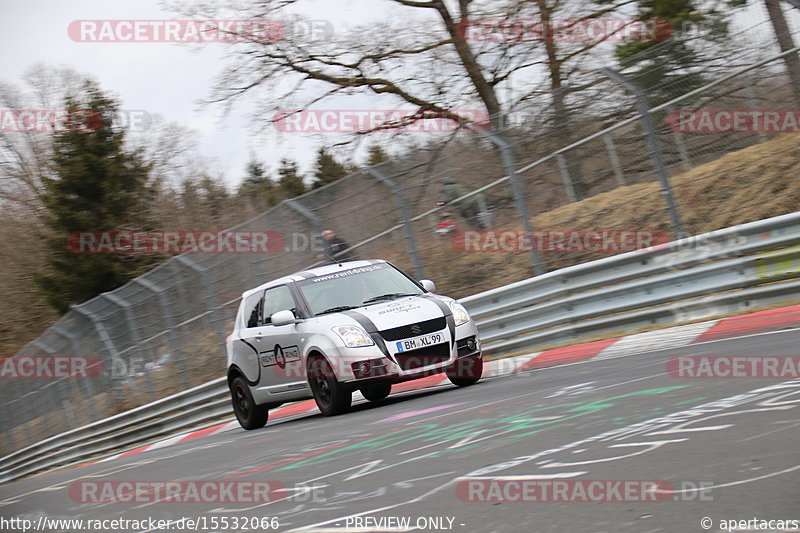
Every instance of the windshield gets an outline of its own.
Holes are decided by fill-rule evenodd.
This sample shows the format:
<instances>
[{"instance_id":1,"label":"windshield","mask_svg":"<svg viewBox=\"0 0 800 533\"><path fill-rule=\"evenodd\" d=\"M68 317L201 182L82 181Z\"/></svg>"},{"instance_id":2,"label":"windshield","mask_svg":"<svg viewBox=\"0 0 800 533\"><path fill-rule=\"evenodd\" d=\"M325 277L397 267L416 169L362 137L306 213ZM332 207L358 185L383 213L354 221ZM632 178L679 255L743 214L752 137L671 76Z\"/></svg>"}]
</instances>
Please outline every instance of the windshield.
<instances>
[{"instance_id":1,"label":"windshield","mask_svg":"<svg viewBox=\"0 0 800 533\"><path fill-rule=\"evenodd\" d=\"M314 315L341 311L365 305L378 303L409 295L418 295L424 292L406 276L388 264L375 264L317 277L297 282L298 286L306 299Z\"/></svg>"}]
</instances>

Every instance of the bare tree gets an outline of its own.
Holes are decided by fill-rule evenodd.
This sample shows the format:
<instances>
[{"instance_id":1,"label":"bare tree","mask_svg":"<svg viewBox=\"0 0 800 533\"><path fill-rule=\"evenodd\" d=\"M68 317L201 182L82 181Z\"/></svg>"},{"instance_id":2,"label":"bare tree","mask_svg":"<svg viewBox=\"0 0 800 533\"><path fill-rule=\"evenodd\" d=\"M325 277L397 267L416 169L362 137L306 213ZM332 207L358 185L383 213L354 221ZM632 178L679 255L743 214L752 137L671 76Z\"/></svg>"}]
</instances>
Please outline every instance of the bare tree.
<instances>
[{"instance_id":1,"label":"bare tree","mask_svg":"<svg viewBox=\"0 0 800 533\"><path fill-rule=\"evenodd\" d=\"M86 77L70 69L58 69L37 63L25 73L23 88L7 82L0 83L0 110L9 115L2 117L9 120L0 131L0 200L6 205L21 205L33 210L39 207L37 198L41 183L41 178L49 173L49 162L52 134L47 129L53 116L46 113L63 109L64 98L76 94ZM16 112L34 113L31 119L12 118ZM37 118L37 112L42 119Z\"/></svg>"},{"instance_id":2,"label":"bare tree","mask_svg":"<svg viewBox=\"0 0 800 533\"><path fill-rule=\"evenodd\" d=\"M4 296L0 303L0 346L4 355L12 354L56 318L56 313L37 296L34 284L34 275L44 259L44 245L38 234L43 228L39 215L42 207L39 197L43 177L51 175L50 164L52 133L48 131L48 112L63 109L64 96L77 94L78 89L86 78L73 70L58 69L38 64L27 71L22 87L6 82L0 84L0 108L5 115L3 126L0 130L0 258L0 291ZM25 111L32 113L33 120L23 120L15 113ZM43 119L36 120L37 111Z\"/></svg>"},{"instance_id":3,"label":"bare tree","mask_svg":"<svg viewBox=\"0 0 800 533\"><path fill-rule=\"evenodd\" d=\"M269 119L274 119L274 112L287 109L304 110L323 101L355 95L371 95L394 104L413 107L418 113L402 119L401 123L432 118L469 122L461 110L478 107L488 112L494 127L502 126L503 115L525 101L551 94L557 114L567 114L566 95L591 84L585 73L597 67L586 63L601 53L610 61L611 50L597 48L605 39L565 39L561 43L549 25L558 22L560 35L567 35L588 20L618 14L634 0L613 0L600 6L590 1L540 0L481 1L477 0L380 0L393 10L390 22L374 23L368 28L358 27L319 39L291 33L304 22L296 14L303 6L303 0L269 0L240 3L233 12L212 3L188 5L181 14L204 19L244 18L284 21L289 31L285 38L273 41L255 38L232 51L228 66L218 79L211 101L229 104L245 94L256 93L265 105ZM373 129L379 130L403 124L385 123Z\"/></svg>"}]
</instances>

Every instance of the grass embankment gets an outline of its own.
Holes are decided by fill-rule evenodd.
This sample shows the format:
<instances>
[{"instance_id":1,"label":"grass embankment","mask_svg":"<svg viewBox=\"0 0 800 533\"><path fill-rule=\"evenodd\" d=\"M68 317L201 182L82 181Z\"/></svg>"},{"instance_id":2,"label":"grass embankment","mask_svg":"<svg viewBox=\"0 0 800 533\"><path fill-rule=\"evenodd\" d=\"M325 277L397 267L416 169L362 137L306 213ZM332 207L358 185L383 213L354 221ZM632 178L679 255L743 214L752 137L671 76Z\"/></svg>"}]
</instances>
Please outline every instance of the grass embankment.
<instances>
[{"instance_id":1,"label":"grass embankment","mask_svg":"<svg viewBox=\"0 0 800 533\"><path fill-rule=\"evenodd\" d=\"M797 134L788 134L729 154L672 177L671 183L686 232L693 235L800 210L800 147ZM669 238L671 228L658 181L620 186L601 194L536 214L531 219L535 231L618 230L661 232ZM506 253L492 251L466 253L424 234L418 239L427 268L426 275L436 280L440 292L461 297L530 277L530 255L524 252ZM548 271L612 255L619 251L577 253L545 249L540 255ZM402 265L410 264L402 251L386 249L383 256ZM518 230L519 224L512 222L500 225L496 230Z\"/></svg>"}]
</instances>

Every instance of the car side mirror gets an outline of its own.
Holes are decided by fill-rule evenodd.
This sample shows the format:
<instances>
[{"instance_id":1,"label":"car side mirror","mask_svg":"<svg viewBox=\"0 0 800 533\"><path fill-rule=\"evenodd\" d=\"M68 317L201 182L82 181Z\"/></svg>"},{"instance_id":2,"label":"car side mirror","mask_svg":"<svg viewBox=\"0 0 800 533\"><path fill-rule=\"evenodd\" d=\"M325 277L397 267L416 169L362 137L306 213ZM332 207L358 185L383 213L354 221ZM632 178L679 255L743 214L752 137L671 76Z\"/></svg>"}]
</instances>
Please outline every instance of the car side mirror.
<instances>
[{"instance_id":1,"label":"car side mirror","mask_svg":"<svg viewBox=\"0 0 800 533\"><path fill-rule=\"evenodd\" d=\"M435 292L436 288L434 282L430 280L426 279L424 279L420 281L420 283L427 292Z\"/></svg>"},{"instance_id":2,"label":"car side mirror","mask_svg":"<svg viewBox=\"0 0 800 533\"><path fill-rule=\"evenodd\" d=\"M295 322L296 318L293 312L289 310L281 310L272 314L270 318L270 323L275 326L280 326L288 324Z\"/></svg>"}]
</instances>

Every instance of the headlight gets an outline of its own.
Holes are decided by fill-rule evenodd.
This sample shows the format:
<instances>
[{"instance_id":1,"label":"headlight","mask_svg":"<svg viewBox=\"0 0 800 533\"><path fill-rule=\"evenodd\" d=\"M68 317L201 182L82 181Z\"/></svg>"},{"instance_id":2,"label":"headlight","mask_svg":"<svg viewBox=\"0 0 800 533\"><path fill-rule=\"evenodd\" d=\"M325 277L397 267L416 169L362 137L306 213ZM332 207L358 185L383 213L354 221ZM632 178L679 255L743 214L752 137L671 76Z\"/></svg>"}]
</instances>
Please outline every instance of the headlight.
<instances>
[{"instance_id":1,"label":"headlight","mask_svg":"<svg viewBox=\"0 0 800 533\"><path fill-rule=\"evenodd\" d=\"M349 325L345 326L338 326L331 329L343 340L346 347L352 348L370 346L374 345L374 342L364 329L357 326Z\"/></svg>"},{"instance_id":2,"label":"headlight","mask_svg":"<svg viewBox=\"0 0 800 533\"><path fill-rule=\"evenodd\" d=\"M456 327L468 322L470 318L466 310L462 305L455 301L450 302L450 307L453 313Z\"/></svg>"}]
</instances>

